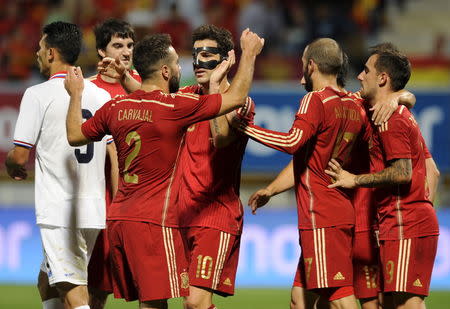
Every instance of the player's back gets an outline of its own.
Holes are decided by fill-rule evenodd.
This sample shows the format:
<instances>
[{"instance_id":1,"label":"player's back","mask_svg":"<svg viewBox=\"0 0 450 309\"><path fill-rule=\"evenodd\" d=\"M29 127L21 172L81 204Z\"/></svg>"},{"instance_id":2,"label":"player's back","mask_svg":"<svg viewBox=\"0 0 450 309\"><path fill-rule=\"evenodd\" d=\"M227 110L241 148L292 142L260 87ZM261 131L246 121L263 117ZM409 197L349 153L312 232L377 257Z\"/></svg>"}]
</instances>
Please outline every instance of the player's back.
<instances>
[{"instance_id":1,"label":"player's back","mask_svg":"<svg viewBox=\"0 0 450 309\"><path fill-rule=\"evenodd\" d=\"M119 166L119 190L110 208L109 220L127 220L152 222L166 226L178 226L178 215L173 207L178 196L179 180L176 174L180 153L184 139L186 128L193 123L215 116L220 108L220 95L202 96L191 94L166 94L158 90L150 92L138 90L128 96L115 98L102 108L98 116L106 127L101 133L112 134L117 147ZM96 129L94 124L91 129Z\"/></svg>"},{"instance_id":2,"label":"player's back","mask_svg":"<svg viewBox=\"0 0 450 309\"><path fill-rule=\"evenodd\" d=\"M59 77L55 77L45 82L27 89L22 102L21 111L16 128L15 143L23 142L36 145L36 171L35 190L37 223L58 226L73 226L89 228L103 228L105 224L104 187L104 163L106 144L106 139L100 142L77 148L72 147L67 143L66 126L65 121L70 98L64 87L64 73ZM86 81L82 99L83 118L88 119L110 98L109 94Z\"/></svg>"},{"instance_id":3,"label":"player's back","mask_svg":"<svg viewBox=\"0 0 450 309\"><path fill-rule=\"evenodd\" d=\"M362 127L362 116L364 112L351 98L346 97L346 94L328 87L320 91L309 93L310 99L308 103L316 106L318 120L316 133L302 149L294 155L294 165L295 177L299 178L296 182L300 184L296 194L301 209L299 215L299 228L319 228L345 224L355 224L354 211L348 196L342 190L331 189L327 187L330 183L330 177L324 172L331 157L343 162L347 160L354 142ZM309 108L302 102L299 113L296 117L301 117L301 111Z\"/></svg>"},{"instance_id":4,"label":"player's back","mask_svg":"<svg viewBox=\"0 0 450 309\"><path fill-rule=\"evenodd\" d=\"M419 127L411 112L404 106L400 106L387 122L377 128L375 138L379 139L377 144L381 149L382 157L374 153L371 160L377 160L374 165L375 172L388 167L391 160L398 159L410 159L412 166L412 177L410 183L375 189L375 201L378 207L378 213L380 224L380 239L397 239L433 235L438 234L438 225L433 206L428 197L426 178L425 147L422 135Z\"/></svg>"}]
</instances>

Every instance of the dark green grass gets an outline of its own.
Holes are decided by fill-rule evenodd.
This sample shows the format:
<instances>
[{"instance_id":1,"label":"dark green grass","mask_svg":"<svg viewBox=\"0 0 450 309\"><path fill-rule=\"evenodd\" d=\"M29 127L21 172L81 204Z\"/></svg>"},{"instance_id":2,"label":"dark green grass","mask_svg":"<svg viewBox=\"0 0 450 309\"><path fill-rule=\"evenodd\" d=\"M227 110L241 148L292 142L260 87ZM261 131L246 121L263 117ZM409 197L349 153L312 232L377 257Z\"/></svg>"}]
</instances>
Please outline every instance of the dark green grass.
<instances>
[{"instance_id":1,"label":"dark green grass","mask_svg":"<svg viewBox=\"0 0 450 309\"><path fill-rule=\"evenodd\" d=\"M289 308L290 289L238 289L235 296L226 298L216 297L214 302L219 309L282 309ZM0 309L12 308L17 309L42 308L37 290L34 286L22 286L0 285ZM427 299L427 309L450 309L450 291L433 291ZM110 298L107 303L106 309L133 308L138 308L137 302L126 303L124 300L117 300ZM169 308L182 308L180 299L170 301Z\"/></svg>"}]
</instances>

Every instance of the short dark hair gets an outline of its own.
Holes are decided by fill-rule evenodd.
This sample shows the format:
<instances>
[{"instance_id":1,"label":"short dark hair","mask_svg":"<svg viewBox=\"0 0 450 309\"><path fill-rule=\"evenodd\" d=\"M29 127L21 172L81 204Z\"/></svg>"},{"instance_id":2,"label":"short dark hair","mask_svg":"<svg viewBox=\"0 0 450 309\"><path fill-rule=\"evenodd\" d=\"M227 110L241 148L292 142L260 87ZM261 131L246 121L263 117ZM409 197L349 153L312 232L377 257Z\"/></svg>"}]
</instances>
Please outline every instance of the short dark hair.
<instances>
[{"instance_id":1,"label":"short dark hair","mask_svg":"<svg viewBox=\"0 0 450 309\"><path fill-rule=\"evenodd\" d=\"M213 40L217 42L217 46L219 50L220 55L227 56L228 52L232 50L234 46L232 35L227 29L218 27L214 25L210 24L206 24L199 27L194 30L192 36L192 43L194 44L196 41L208 39Z\"/></svg>"},{"instance_id":2,"label":"short dark hair","mask_svg":"<svg viewBox=\"0 0 450 309\"><path fill-rule=\"evenodd\" d=\"M389 43L383 43L370 48L370 54L378 56L374 66L378 73L385 72L388 74L391 80L391 87L393 91L398 91L404 88L408 82L410 78L411 74L411 66L409 61L407 57L399 52L399 51L393 44Z\"/></svg>"},{"instance_id":3,"label":"short dark hair","mask_svg":"<svg viewBox=\"0 0 450 309\"><path fill-rule=\"evenodd\" d=\"M340 71L343 64L343 54L342 50L340 46L335 40L328 38L320 38L315 40L307 46L305 53L305 57L306 61L313 60L317 65L320 72L324 74L333 75L338 75Z\"/></svg>"},{"instance_id":4,"label":"short dark hair","mask_svg":"<svg viewBox=\"0 0 450 309\"><path fill-rule=\"evenodd\" d=\"M113 36L116 36L123 39L130 38L135 42L135 35L134 30L128 22L112 18L109 18L102 22L97 24L94 29L94 32L96 40L96 49L105 50L107 46L111 40Z\"/></svg>"},{"instance_id":5,"label":"short dark hair","mask_svg":"<svg viewBox=\"0 0 450 309\"><path fill-rule=\"evenodd\" d=\"M166 34L155 34L147 36L136 44L133 50L133 57L134 65L137 71L143 80L147 79L154 73L159 69L154 66L163 59L167 59L169 55L169 51L168 50L172 43L170 35Z\"/></svg>"},{"instance_id":6,"label":"short dark hair","mask_svg":"<svg viewBox=\"0 0 450 309\"><path fill-rule=\"evenodd\" d=\"M82 35L80 30L78 26L74 24L60 21L58 21L45 25L43 29L43 34L46 35L44 42L45 42L47 48L56 48L60 55L61 55L62 61L70 65L74 65L77 60L81 50L82 40Z\"/></svg>"},{"instance_id":7,"label":"short dark hair","mask_svg":"<svg viewBox=\"0 0 450 309\"><path fill-rule=\"evenodd\" d=\"M349 60L348 56L344 51L343 53L343 62L340 70L336 78L338 86L344 88L346 84L347 75L349 70Z\"/></svg>"}]
</instances>

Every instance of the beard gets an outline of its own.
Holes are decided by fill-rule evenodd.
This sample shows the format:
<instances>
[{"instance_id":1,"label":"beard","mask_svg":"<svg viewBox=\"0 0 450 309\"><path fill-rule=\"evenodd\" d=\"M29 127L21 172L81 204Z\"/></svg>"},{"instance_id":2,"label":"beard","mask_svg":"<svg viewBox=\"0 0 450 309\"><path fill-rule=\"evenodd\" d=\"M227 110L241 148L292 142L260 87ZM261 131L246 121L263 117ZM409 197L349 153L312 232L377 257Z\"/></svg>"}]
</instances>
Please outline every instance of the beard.
<instances>
[{"instance_id":1,"label":"beard","mask_svg":"<svg viewBox=\"0 0 450 309\"><path fill-rule=\"evenodd\" d=\"M174 93L178 91L179 90L180 82L180 78L177 76L174 75L170 77L169 82L169 91L170 93Z\"/></svg>"},{"instance_id":2,"label":"beard","mask_svg":"<svg viewBox=\"0 0 450 309\"><path fill-rule=\"evenodd\" d=\"M313 83L310 75L308 69L306 69L305 73L304 71L304 76L305 82L304 87L307 92L309 92L313 91Z\"/></svg>"}]
</instances>

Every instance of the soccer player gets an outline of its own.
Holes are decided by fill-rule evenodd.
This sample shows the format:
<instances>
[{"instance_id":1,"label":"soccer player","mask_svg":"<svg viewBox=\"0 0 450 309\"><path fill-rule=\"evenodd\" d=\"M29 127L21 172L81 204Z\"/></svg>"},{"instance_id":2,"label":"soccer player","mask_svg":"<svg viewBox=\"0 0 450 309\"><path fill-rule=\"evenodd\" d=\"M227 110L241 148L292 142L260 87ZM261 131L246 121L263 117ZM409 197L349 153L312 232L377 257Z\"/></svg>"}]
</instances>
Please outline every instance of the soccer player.
<instances>
[{"instance_id":1,"label":"soccer player","mask_svg":"<svg viewBox=\"0 0 450 309\"><path fill-rule=\"evenodd\" d=\"M241 163L248 137L230 127L224 115L208 121L199 122L188 128L186 135L186 142L181 153L180 164L182 173L179 204L180 210L180 220L187 248L189 263L190 291L184 305L188 308L214 308L212 301L213 293L225 296L234 294L234 285L238 262L239 250L243 211L239 195L240 175ZM227 57L227 53L233 49L233 41L230 31L211 25L203 25L195 30L192 37L193 45L193 65L198 85L184 87L180 89L180 93L209 94L210 78L217 66ZM246 104L238 113L252 123L254 114L254 104L251 98L247 98ZM124 86L130 91L135 91L139 84L129 78ZM225 77L220 84L220 92L225 92L231 85ZM119 70L122 81L125 73L122 64Z\"/></svg>"},{"instance_id":2,"label":"soccer player","mask_svg":"<svg viewBox=\"0 0 450 309\"><path fill-rule=\"evenodd\" d=\"M189 293L185 300L185 307L189 309L198 308L215 308L212 302L213 293L224 296L233 295L235 278L237 269L243 220L243 208L239 196L240 176L241 164L248 138L246 135L232 129L224 115L211 120L199 122L188 128L186 135L186 142L181 154L182 177L179 204L181 221L188 254L190 284ZM211 76L218 65L226 58L229 51L233 50L232 35L228 30L211 25L204 25L194 30L192 37L193 45L193 66L198 85L185 87L179 90L184 93L210 94L209 84ZM254 107L252 100L248 97L245 105L239 113L249 121L253 121ZM220 84L220 92L224 94L231 85L225 77Z\"/></svg>"},{"instance_id":3,"label":"soccer player","mask_svg":"<svg viewBox=\"0 0 450 309\"><path fill-rule=\"evenodd\" d=\"M288 134L267 130L250 124L241 124L240 129L258 142L278 150L293 154L293 164L287 168L287 173L293 173L295 182L299 224L300 242L302 253L295 282L300 287L316 291L334 308L357 308L352 286L353 282L351 253L354 222L354 210L349 198L344 192L327 188L330 180L321 168L325 168L327 159L333 157L345 162L354 141L362 128L364 110L358 106L340 90L336 80L343 63L343 54L339 45L332 39L323 38L313 42L306 47L302 57L304 77L303 83L308 93L302 100L293 125ZM299 292L294 286L293 293Z\"/></svg>"},{"instance_id":4,"label":"soccer player","mask_svg":"<svg viewBox=\"0 0 450 309\"><path fill-rule=\"evenodd\" d=\"M236 108L244 105L251 83L256 58L265 41L247 29L242 33L241 40L242 55L237 74L226 93L219 94L219 82L232 62L233 52L227 54L231 59L222 62L211 78L210 91L216 94L204 95L175 93L179 86L180 71L177 52L173 49L169 36L160 34L149 36L137 44L133 51L134 64L143 81L141 89L125 97L112 100L101 108L90 120L82 124L79 104L83 86L81 70L73 68L67 79L66 87L71 96L71 101L66 122L69 143L73 145L84 144L111 133L118 148L120 177L118 193L112 204L108 219L109 236L113 265L113 286L115 296L130 300L139 299L141 308L167 308L167 298L184 296L188 294L189 282L183 245L179 229L179 217L176 205L180 179L177 175L180 153L186 130L193 123L227 113Z\"/></svg>"},{"instance_id":5,"label":"soccer player","mask_svg":"<svg viewBox=\"0 0 450 309\"><path fill-rule=\"evenodd\" d=\"M378 309L378 301L379 283L377 279L378 273L378 263L377 244L373 237L374 233L372 229L374 223L376 210L370 201L370 189L363 188L352 194L352 203L355 209L355 230L353 246L353 270L355 295L359 300L363 309ZM261 207L268 203L271 197L292 188L294 184L294 175L291 161L267 187L259 190L252 194L248 202L255 214L257 208ZM415 95L405 90L392 93L389 100L378 102L372 109L374 122L385 122L397 108L399 103L411 108L415 102ZM352 171L357 170L368 171L370 162L367 141L370 131L359 138L353 148L347 165L352 167ZM317 301L318 295L305 291L294 283L291 302L291 309L303 308L303 302L306 308L313 308ZM346 74L348 63L348 58L344 52L344 63L337 77L337 85L359 104L363 105L363 100L358 93L350 93L345 90ZM321 301L316 305L320 308L329 308L328 304ZM368 126L369 119L365 119L365 127Z\"/></svg>"},{"instance_id":6,"label":"soccer player","mask_svg":"<svg viewBox=\"0 0 450 309\"><path fill-rule=\"evenodd\" d=\"M374 195L379 223L380 255L383 274L383 291L390 305L396 308L425 308L424 298L428 295L432 269L436 253L439 230L437 220L430 197L427 178L432 176L427 175L427 154L424 141L417 123L407 108L401 105L387 122L373 130L370 149L372 174L355 175L343 170L338 162L331 160L329 164L331 170L325 171L337 181L329 187L353 188L358 187L376 187ZM407 58L395 50L388 50L382 45L375 47L365 65L364 71L357 77L361 82L361 96L373 105L386 99L389 94L404 88L410 77L410 65ZM433 195L436 188L432 188Z\"/></svg>"},{"instance_id":7,"label":"soccer player","mask_svg":"<svg viewBox=\"0 0 450 309\"><path fill-rule=\"evenodd\" d=\"M40 72L50 80L27 89L23 96L14 135L14 148L8 153L6 164L9 175L16 180L26 179L27 174L24 166L28 160L31 147L36 147L36 160L35 199L37 222L40 228L44 257L38 279L38 286L44 308L73 308L84 309L88 308L87 275L88 262L99 231L105 227L105 187L104 164L106 152L106 138L97 143L91 143L82 148L74 148L68 145L64 117L65 119L70 100L63 83L66 72L77 60L81 47L81 33L76 25L63 22L55 22L45 26L37 54ZM110 98L109 94L87 81L80 109L83 118L88 119Z\"/></svg>"},{"instance_id":8,"label":"soccer player","mask_svg":"<svg viewBox=\"0 0 450 309\"><path fill-rule=\"evenodd\" d=\"M141 80L139 76L135 70L131 70L132 64L132 51L134 46L135 36L134 31L130 24L124 21L113 19L107 19L104 22L97 24L94 30L97 51L100 58L109 57L115 59L119 59L124 65L125 69L129 71L132 77L139 81ZM105 305L108 294L112 293L112 289L109 248L106 228L99 233L91 258L88 268L88 287L90 295L90 305L91 309L102 309ZM108 155L105 164L106 186L106 209L108 213L109 206L117 190L118 175L117 156L115 145L111 138L108 145ZM93 83L110 94L111 98L121 95L127 94L121 85L120 81L105 74L100 73L88 79Z\"/></svg>"}]
</instances>

